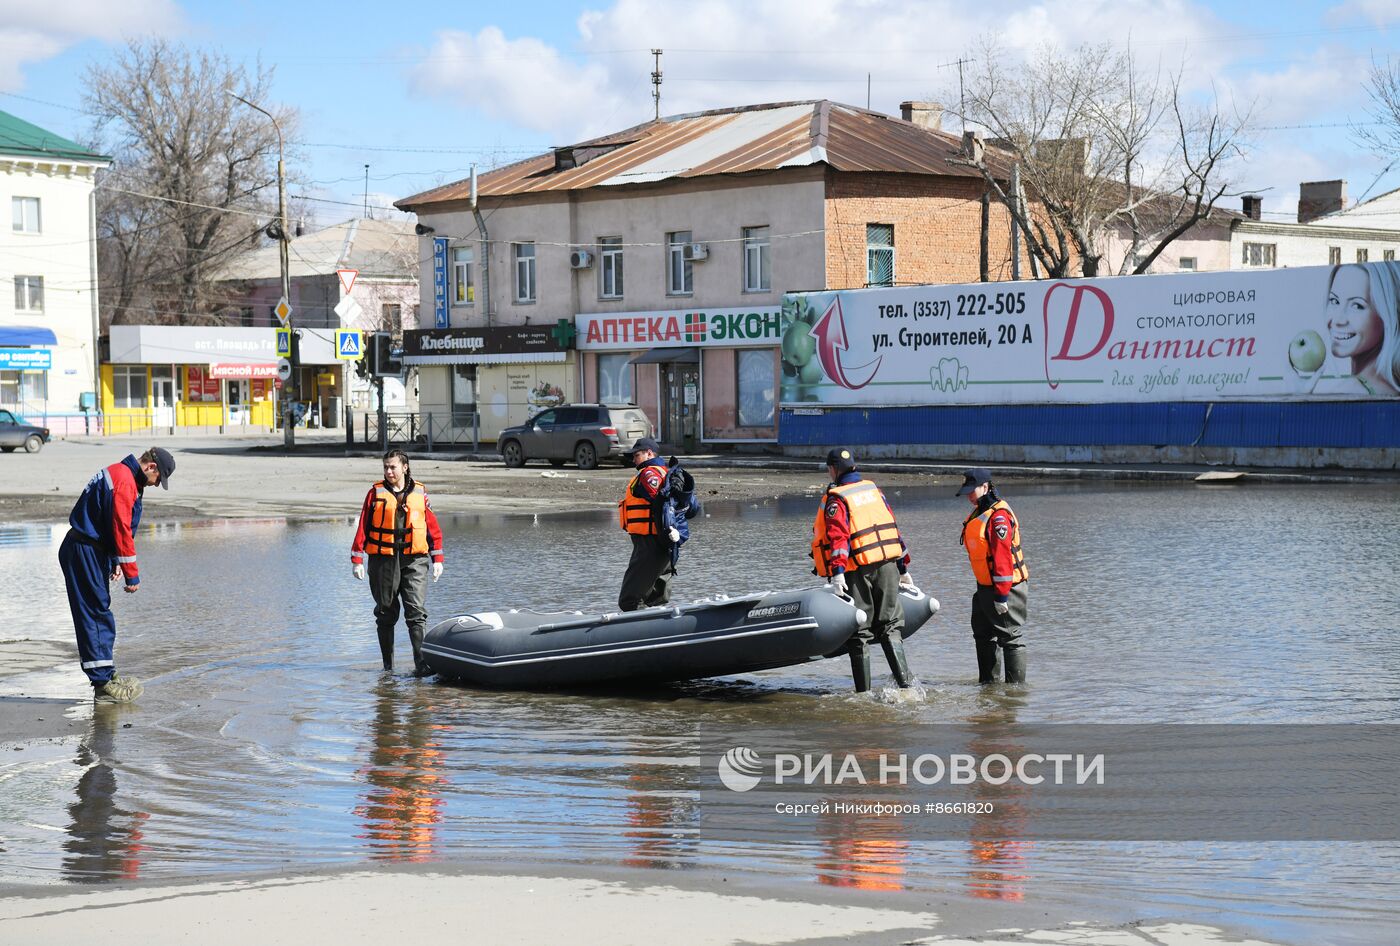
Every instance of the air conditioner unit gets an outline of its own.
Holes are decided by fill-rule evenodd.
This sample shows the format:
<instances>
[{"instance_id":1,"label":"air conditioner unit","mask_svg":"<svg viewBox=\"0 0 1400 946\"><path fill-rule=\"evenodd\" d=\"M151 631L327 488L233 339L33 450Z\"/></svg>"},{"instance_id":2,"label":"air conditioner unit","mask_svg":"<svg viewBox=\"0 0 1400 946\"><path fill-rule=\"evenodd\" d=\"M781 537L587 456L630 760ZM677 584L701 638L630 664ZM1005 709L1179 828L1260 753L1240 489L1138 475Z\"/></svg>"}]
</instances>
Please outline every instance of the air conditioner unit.
<instances>
[{"instance_id":1,"label":"air conditioner unit","mask_svg":"<svg viewBox=\"0 0 1400 946\"><path fill-rule=\"evenodd\" d=\"M682 250L682 258L686 261L702 261L708 259L708 245L703 243L691 243L685 245Z\"/></svg>"},{"instance_id":2,"label":"air conditioner unit","mask_svg":"<svg viewBox=\"0 0 1400 946\"><path fill-rule=\"evenodd\" d=\"M591 267L593 263L593 253L583 250L573 250L570 255L570 265L571 269L578 270L587 269Z\"/></svg>"}]
</instances>

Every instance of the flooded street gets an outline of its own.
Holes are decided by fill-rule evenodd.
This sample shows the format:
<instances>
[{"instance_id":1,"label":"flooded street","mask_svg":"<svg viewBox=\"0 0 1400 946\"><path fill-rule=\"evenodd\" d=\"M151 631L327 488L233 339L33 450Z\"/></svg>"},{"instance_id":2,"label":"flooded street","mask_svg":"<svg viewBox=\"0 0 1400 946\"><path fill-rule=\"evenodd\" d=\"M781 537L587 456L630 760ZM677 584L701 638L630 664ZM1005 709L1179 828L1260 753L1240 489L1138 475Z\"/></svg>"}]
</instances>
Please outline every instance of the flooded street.
<instances>
[{"instance_id":1,"label":"flooded street","mask_svg":"<svg viewBox=\"0 0 1400 946\"><path fill-rule=\"evenodd\" d=\"M815 846L734 845L698 835L689 748L700 729L741 732L803 719L841 732L888 721L975 723L993 728L1015 722L1400 723L1400 653L1393 645L1400 606L1400 488L1316 486L1136 487L1058 483L1013 486L1004 492L1021 519L1032 579L1026 688L978 687L967 613L972 584L957 535L969 505L946 490L890 489L919 585L942 601L943 611L907 643L910 664L929 691L926 703L894 705L853 696L845 659L689 685L610 693L503 693L381 675L368 589L350 576L351 521L224 520L154 523L139 532L143 593L116 596L118 668L147 681L140 703L96 711L81 743L36 741L0 760L0 883L89 884L124 878L168 879L378 861L624 865L713 872L786 884L939 893L1028 904L1117 903L1127 917L1154 913L1193 918L1284 942L1373 942L1400 925L1400 848L1350 843L1075 843L1019 839L1004 832L943 842L832 837ZM428 593L430 622L469 610L515 606L612 610L629 548L610 512L550 515L444 516L447 571ZM806 553L814 499L711 503L686 549L674 587L677 599L813 584ZM0 526L0 616L6 635L73 645L56 554L67 526ZM0 696L80 697L86 686L75 664L5 680ZM397 666L411 670L406 633L399 629ZM877 686L888 676L877 655Z\"/></svg>"}]
</instances>

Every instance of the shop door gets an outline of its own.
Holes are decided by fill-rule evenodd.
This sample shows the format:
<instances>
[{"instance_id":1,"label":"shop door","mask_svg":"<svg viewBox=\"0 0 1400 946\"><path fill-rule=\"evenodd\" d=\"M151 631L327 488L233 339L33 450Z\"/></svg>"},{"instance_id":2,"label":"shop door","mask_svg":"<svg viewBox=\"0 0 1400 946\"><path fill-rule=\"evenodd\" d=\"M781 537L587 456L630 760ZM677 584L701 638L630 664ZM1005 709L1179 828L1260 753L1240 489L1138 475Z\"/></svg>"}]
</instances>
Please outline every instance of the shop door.
<instances>
[{"instance_id":1,"label":"shop door","mask_svg":"<svg viewBox=\"0 0 1400 946\"><path fill-rule=\"evenodd\" d=\"M245 425L250 423L250 413L249 380L228 380L226 401L228 412L228 425Z\"/></svg>"},{"instance_id":2,"label":"shop door","mask_svg":"<svg viewBox=\"0 0 1400 946\"><path fill-rule=\"evenodd\" d=\"M175 402L173 373L170 368L152 368L151 385L152 425L158 428L175 426Z\"/></svg>"},{"instance_id":3,"label":"shop door","mask_svg":"<svg viewBox=\"0 0 1400 946\"><path fill-rule=\"evenodd\" d=\"M696 438L696 422L699 406L698 364L669 363L662 366L662 396L661 440L668 444L693 446Z\"/></svg>"}]
</instances>

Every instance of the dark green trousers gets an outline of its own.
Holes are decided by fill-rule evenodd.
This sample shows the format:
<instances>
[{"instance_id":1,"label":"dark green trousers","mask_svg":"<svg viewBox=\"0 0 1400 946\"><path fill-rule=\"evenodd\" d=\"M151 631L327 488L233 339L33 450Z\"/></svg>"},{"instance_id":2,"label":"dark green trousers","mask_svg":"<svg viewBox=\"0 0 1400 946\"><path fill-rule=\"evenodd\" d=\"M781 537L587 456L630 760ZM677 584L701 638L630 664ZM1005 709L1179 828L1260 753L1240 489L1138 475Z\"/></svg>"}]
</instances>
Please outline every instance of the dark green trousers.
<instances>
[{"instance_id":1,"label":"dark green trousers","mask_svg":"<svg viewBox=\"0 0 1400 946\"><path fill-rule=\"evenodd\" d=\"M426 670L421 653L421 644L427 629L426 594L430 565L430 555L367 555L369 586L376 605L374 611L384 668L392 670L395 629L402 609L408 628L416 672Z\"/></svg>"},{"instance_id":2,"label":"dark green trousers","mask_svg":"<svg viewBox=\"0 0 1400 946\"><path fill-rule=\"evenodd\" d=\"M995 592L994 587L979 584L972 599L971 626L977 650L980 683L996 682L1000 672L1001 656L1005 658L1005 682L1024 682L1025 660L1022 630L1028 618L1028 582L1024 581L1012 586L1007 601L1009 612L1004 615L997 613L994 606Z\"/></svg>"},{"instance_id":3,"label":"dark green trousers","mask_svg":"<svg viewBox=\"0 0 1400 946\"><path fill-rule=\"evenodd\" d=\"M631 534L632 552L619 595L618 606L620 611L631 611L666 604L669 600L669 587L672 575L669 542L663 537Z\"/></svg>"},{"instance_id":4,"label":"dark green trousers","mask_svg":"<svg viewBox=\"0 0 1400 946\"><path fill-rule=\"evenodd\" d=\"M892 560L872 565L862 566L846 574L848 590L857 607L866 612L866 621L857 629L856 636L867 643L894 635L902 637L904 622L903 610L898 595L899 574L897 564Z\"/></svg>"}]
</instances>

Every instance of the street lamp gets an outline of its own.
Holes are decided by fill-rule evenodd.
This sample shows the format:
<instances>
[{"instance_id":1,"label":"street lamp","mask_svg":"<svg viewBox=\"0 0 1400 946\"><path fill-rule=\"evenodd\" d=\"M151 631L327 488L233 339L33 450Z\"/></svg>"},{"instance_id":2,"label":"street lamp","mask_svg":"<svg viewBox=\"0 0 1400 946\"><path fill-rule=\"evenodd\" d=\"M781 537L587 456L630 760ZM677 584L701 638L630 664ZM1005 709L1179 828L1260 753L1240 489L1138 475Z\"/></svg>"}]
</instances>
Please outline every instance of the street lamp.
<instances>
[{"instance_id":1,"label":"street lamp","mask_svg":"<svg viewBox=\"0 0 1400 946\"><path fill-rule=\"evenodd\" d=\"M278 138L279 155L277 165L279 212L279 234L278 238L282 296L290 308L289 240L283 140L280 126L272 113L230 90L226 90L227 95L263 114L272 122ZM283 404L284 446L290 450L294 445L294 417L292 409L297 393L297 372L296 346L292 345L290 353L292 372L286 385L286 396ZM289 310L285 328L292 330L291 314Z\"/></svg>"}]
</instances>

